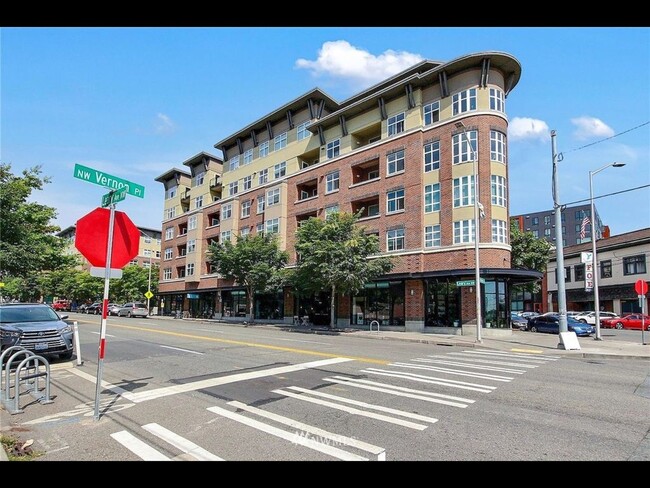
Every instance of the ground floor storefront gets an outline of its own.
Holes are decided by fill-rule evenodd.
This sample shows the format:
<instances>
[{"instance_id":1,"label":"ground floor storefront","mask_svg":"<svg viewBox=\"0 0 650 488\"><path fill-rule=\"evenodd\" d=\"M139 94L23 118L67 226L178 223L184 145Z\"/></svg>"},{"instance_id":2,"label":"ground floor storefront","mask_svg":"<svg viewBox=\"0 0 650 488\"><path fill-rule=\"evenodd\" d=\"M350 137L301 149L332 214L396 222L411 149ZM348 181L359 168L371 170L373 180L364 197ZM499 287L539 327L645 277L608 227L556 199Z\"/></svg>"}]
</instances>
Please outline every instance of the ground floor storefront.
<instances>
[{"instance_id":1,"label":"ground floor storefront","mask_svg":"<svg viewBox=\"0 0 650 488\"><path fill-rule=\"evenodd\" d=\"M641 308L639 302L638 295L634 288L634 282L631 283L599 287L599 303L600 311L607 311L616 313L621 316L632 313L641 313ZM581 289L565 289L567 311L594 311L594 292ZM549 306L551 311L558 311L557 298L557 291L552 291L548 293Z\"/></svg>"}]
</instances>

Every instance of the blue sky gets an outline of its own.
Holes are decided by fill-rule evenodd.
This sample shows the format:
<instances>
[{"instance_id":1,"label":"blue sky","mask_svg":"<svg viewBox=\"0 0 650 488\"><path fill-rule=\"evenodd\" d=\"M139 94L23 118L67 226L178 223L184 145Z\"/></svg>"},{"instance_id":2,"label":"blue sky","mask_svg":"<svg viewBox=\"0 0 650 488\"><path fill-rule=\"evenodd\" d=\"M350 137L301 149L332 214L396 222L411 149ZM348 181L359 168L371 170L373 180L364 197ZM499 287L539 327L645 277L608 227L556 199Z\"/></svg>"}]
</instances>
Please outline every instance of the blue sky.
<instances>
[{"instance_id":1,"label":"blue sky","mask_svg":"<svg viewBox=\"0 0 650 488\"><path fill-rule=\"evenodd\" d=\"M105 188L73 178L73 167L78 163L146 186L144 200L129 196L116 206L140 226L160 229L163 212L163 186L153 179L202 150L220 156L213 144L316 86L340 101L423 59L446 62L467 54L482 51L504 51L516 57L522 65L522 78L505 102L509 120L509 160L510 210L512 215L549 209L553 206L551 187L552 154L550 132L555 129L557 148L564 158L558 165L561 204L589 199L589 173L615 161L627 163L623 168L608 168L594 176L594 196L622 192L596 199L597 210L613 235L650 227L650 90L650 29L646 27L498 27L339 27L217 27L201 28L9 27L0 29L1 66L0 91L0 159L11 165L14 173L39 164L53 181L31 199L58 209L57 225L64 229L101 204Z\"/></svg>"}]
</instances>

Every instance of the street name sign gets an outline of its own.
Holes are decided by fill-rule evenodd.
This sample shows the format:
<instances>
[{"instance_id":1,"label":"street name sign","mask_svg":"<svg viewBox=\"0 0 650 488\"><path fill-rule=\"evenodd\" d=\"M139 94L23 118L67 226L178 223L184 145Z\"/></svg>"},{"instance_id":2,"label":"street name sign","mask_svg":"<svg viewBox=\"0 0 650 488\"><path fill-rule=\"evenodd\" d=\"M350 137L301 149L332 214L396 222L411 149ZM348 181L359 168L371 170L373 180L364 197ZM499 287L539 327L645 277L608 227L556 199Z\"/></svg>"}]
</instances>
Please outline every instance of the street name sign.
<instances>
[{"instance_id":1,"label":"street name sign","mask_svg":"<svg viewBox=\"0 0 650 488\"><path fill-rule=\"evenodd\" d=\"M111 175L85 166L79 164L75 164L74 172L73 176L78 179L92 183L115 190L119 190L125 187L128 194L141 198L144 198L144 186Z\"/></svg>"},{"instance_id":2,"label":"street name sign","mask_svg":"<svg viewBox=\"0 0 650 488\"><path fill-rule=\"evenodd\" d=\"M456 281L456 286L460 287L467 286L474 286L475 284L475 280L463 280L459 281ZM485 279L481 278L480 277L480 282L481 284L485 284Z\"/></svg>"},{"instance_id":3,"label":"street name sign","mask_svg":"<svg viewBox=\"0 0 650 488\"><path fill-rule=\"evenodd\" d=\"M119 190L114 190L102 196L102 200L101 207L107 207L112 204L125 200L127 192L126 186Z\"/></svg>"}]
</instances>

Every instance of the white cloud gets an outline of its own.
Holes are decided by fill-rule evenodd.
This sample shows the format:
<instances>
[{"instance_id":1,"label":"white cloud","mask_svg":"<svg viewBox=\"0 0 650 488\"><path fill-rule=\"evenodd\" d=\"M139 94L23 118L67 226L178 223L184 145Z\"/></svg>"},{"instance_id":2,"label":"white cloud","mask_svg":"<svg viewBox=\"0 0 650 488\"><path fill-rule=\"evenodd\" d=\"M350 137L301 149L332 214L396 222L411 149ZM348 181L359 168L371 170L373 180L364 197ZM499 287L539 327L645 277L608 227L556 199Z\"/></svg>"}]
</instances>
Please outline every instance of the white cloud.
<instances>
[{"instance_id":1,"label":"white cloud","mask_svg":"<svg viewBox=\"0 0 650 488\"><path fill-rule=\"evenodd\" d=\"M343 40L324 42L318 53L318 58L314 61L301 58L296 61L295 67L310 70L314 76L328 75L334 77L371 82L378 82L404 70L424 60L422 56L404 51L388 50L379 55L374 55L365 50L358 48Z\"/></svg>"},{"instance_id":2,"label":"white cloud","mask_svg":"<svg viewBox=\"0 0 650 488\"><path fill-rule=\"evenodd\" d=\"M573 134L578 140L583 140L595 137L609 137L615 134L614 130L598 118L586 116L574 118L570 121L577 127Z\"/></svg>"},{"instance_id":3,"label":"white cloud","mask_svg":"<svg viewBox=\"0 0 650 488\"><path fill-rule=\"evenodd\" d=\"M176 127L174 123L168 115L162 113L158 113L154 125L156 133L170 133L174 131Z\"/></svg>"},{"instance_id":4,"label":"white cloud","mask_svg":"<svg viewBox=\"0 0 650 488\"><path fill-rule=\"evenodd\" d=\"M509 123L508 132L510 140L538 139L542 141L547 141L550 137L550 131L548 125L542 120L524 117L514 117Z\"/></svg>"}]
</instances>

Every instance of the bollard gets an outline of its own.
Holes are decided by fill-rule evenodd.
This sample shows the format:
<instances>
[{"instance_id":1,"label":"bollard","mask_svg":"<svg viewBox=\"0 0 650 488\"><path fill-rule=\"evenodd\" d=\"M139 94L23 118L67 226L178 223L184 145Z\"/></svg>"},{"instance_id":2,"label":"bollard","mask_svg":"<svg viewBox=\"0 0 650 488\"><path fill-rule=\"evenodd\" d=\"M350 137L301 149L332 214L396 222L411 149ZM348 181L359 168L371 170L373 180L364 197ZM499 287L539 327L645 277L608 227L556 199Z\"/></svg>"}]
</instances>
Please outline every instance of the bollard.
<instances>
[{"instance_id":1,"label":"bollard","mask_svg":"<svg viewBox=\"0 0 650 488\"><path fill-rule=\"evenodd\" d=\"M73 343L77 366L81 366L82 364L80 347L78 331L78 322L74 320L73 324L74 338L74 343Z\"/></svg>"}]
</instances>

